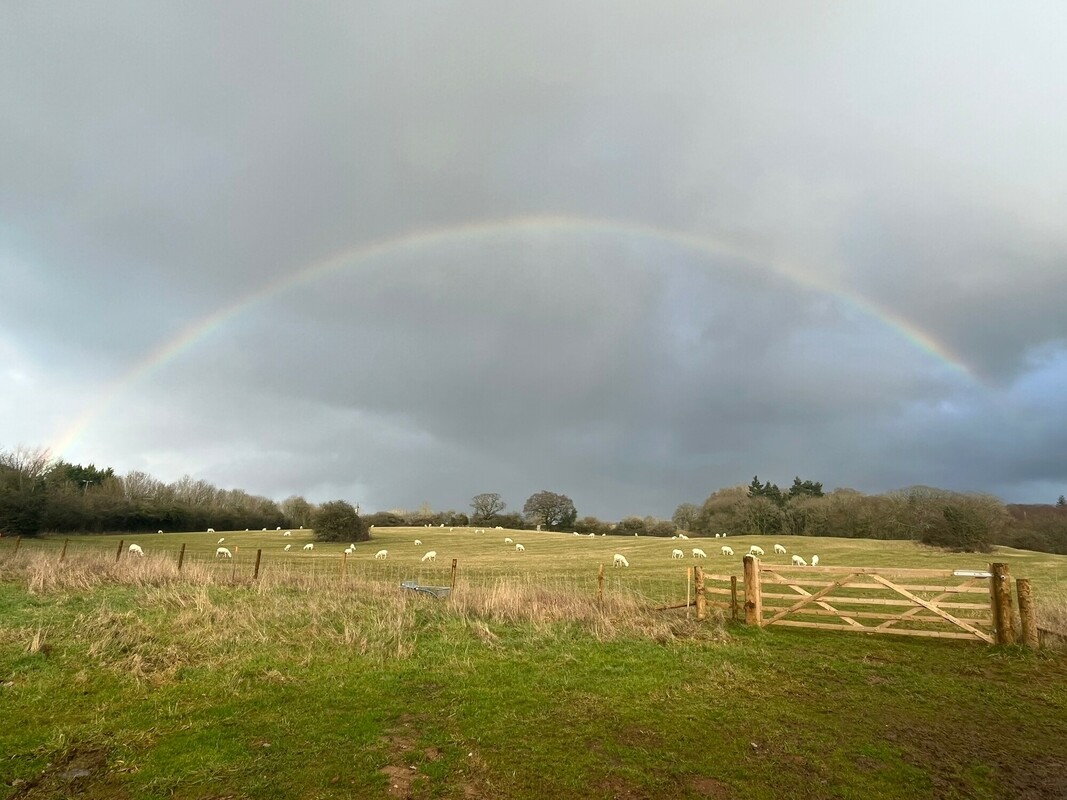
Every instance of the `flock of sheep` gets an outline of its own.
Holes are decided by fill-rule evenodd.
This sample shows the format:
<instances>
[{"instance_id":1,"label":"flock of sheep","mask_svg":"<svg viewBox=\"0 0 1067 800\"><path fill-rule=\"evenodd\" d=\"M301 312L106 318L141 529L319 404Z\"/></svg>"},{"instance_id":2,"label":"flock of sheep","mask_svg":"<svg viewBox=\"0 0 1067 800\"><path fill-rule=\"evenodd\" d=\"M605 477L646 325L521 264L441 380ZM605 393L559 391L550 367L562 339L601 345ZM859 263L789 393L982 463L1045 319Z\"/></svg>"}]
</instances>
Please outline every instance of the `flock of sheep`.
<instances>
[{"instance_id":1,"label":"flock of sheep","mask_svg":"<svg viewBox=\"0 0 1067 800\"><path fill-rule=\"evenodd\" d=\"M231 551L223 545L226 537L220 537L217 542L215 558L233 558ZM622 553L615 553L613 557L613 567L630 567L629 561ZM515 543L511 537L504 537L504 543L509 545L514 544L514 548L517 553L525 553L525 546L521 543ZM757 545L751 545L747 555L761 557L765 556L765 550ZM798 554L794 554L791 558L792 566L808 566L808 561ZM129 544L128 551L130 555L144 556L144 551L137 543ZM437 554L436 550L429 550L421 557L421 562L436 562ZM697 546L691 549L692 558L707 558L705 551ZM722 556L735 556L734 548L724 544L720 549ZM373 556L377 560L386 560L389 554L388 549L381 549ZM773 550L776 555L788 555L787 550L782 544L775 544ZM685 559L684 551L675 547L671 554L671 559ZM347 555L355 555L356 549L353 542L343 551ZM813 555L810 562L811 566L819 566L819 555ZM303 551L314 551L314 542L303 545ZM690 539L687 535L680 533L671 539ZM283 549L286 553L291 550L292 545L287 543ZM414 539L415 546L422 546L422 540ZM291 537L291 530L283 533L283 537ZM214 528L207 528L208 533L215 533ZM478 529L474 533L484 533L484 529ZM718 533L715 538L721 538Z\"/></svg>"}]
</instances>

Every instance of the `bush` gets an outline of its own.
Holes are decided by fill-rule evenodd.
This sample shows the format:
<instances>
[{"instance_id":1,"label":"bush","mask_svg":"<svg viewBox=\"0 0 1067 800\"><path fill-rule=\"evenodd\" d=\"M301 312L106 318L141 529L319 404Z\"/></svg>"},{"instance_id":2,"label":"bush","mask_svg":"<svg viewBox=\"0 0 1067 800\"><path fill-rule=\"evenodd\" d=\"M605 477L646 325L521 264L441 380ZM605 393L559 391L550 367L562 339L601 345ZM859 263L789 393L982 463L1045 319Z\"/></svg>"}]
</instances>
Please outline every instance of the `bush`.
<instances>
[{"instance_id":1,"label":"bush","mask_svg":"<svg viewBox=\"0 0 1067 800\"><path fill-rule=\"evenodd\" d=\"M921 540L927 544L959 551L976 552L990 552L991 528L983 514L977 509L963 505L947 505L942 508L941 519L936 520L922 533Z\"/></svg>"},{"instance_id":2,"label":"bush","mask_svg":"<svg viewBox=\"0 0 1067 800\"><path fill-rule=\"evenodd\" d=\"M367 527L352 505L342 500L323 503L312 517L315 538L320 541L345 542L365 541L370 538Z\"/></svg>"}]
</instances>

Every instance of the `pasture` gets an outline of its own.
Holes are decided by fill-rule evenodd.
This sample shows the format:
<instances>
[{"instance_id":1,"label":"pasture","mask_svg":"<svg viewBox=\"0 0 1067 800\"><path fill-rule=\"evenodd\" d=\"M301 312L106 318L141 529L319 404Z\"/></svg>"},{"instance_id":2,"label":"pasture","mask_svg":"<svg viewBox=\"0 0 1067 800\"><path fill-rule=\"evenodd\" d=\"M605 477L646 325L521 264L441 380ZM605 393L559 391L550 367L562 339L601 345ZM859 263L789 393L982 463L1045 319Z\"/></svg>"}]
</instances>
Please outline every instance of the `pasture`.
<instances>
[{"instance_id":1,"label":"pasture","mask_svg":"<svg viewBox=\"0 0 1067 800\"><path fill-rule=\"evenodd\" d=\"M758 543L773 563L773 538L729 537L735 559L718 556L720 541L574 536L524 531L407 528L375 530L340 570L345 543L321 544L304 553L311 532L226 532L71 538L61 565L62 539L24 540L17 559L8 538L0 546L0 798L110 797L248 798L435 797L1050 798L1067 796L1067 659L1062 652L790 630L752 630L713 620L698 624L683 611L652 612L651 604L682 599L692 546L708 552L704 567L739 573L741 552ZM983 568L989 560L1007 561L1016 576L1032 578L1040 608L1066 596L1067 558L1003 549L990 556L939 553L910 543L785 537L776 540L807 558L818 552L824 564ZM460 562L456 595L446 602L397 590L400 579L447 586L452 557ZM146 556L114 558L119 540L138 542ZM607 577L603 610L593 600L600 563ZM256 548L264 550L260 581L250 581ZM212 558L220 536L236 558ZM616 551L630 559L630 569L610 567ZM187 557L181 574L174 565L183 542ZM669 557L674 546L686 550L684 563ZM439 554L434 565L419 560L431 548ZM503 543L505 536L525 545L525 554Z\"/></svg>"}]
</instances>

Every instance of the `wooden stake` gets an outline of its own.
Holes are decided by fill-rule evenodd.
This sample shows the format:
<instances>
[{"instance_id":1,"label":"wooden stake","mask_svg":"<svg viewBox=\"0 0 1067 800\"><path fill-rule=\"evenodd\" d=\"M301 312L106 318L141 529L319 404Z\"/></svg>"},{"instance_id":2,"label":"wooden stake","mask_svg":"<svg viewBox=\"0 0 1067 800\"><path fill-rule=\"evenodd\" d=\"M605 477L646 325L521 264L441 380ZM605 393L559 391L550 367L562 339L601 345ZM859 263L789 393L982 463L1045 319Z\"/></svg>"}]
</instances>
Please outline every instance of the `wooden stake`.
<instances>
[{"instance_id":1,"label":"wooden stake","mask_svg":"<svg viewBox=\"0 0 1067 800\"><path fill-rule=\"evenodd\" d=\"M598 586L597 591L597 596L598 610L602 610L604 576L604 566L601 562L599 566L597 581Z\"/></svg>"},{"instance_id":2,"label":"wooden stake","mask_svg":"<svg viewBox=\"0 0 1067 800\"><path fill-rule=\"evenodd\" d=\"M691 602L691 586L692 570L691 566L686 568L687 580L686 587L687 591L686 602L686 617L688 620L690 615L689 610Z\"/></svg>"},{"instance_id":3,"label":"wooden stake","mask_svg":"<svg viewBox=\"0 0 1067 800\"><path fill-rule=\"evenodd\" d=\"M457 559L453 558L451 562L451 590L454 591L456 582L457 564Z\"/></svg>"},{"instance_id":4,"label":"wooden stake","mask_svg":"<svg viewBox=\"0 0 1067 800\"><path fill-rule=\"evenodd\" d=\"M21 544L22 536L18 534L16 541L15 548L11 558L13 558L17 555Z\"/></svg>"},{"instance_id":5,"label":"wooden stake","mask_svg":"<svg viewBox=\"0 0 1067 800\"><path fill-rule=\"evenodd\" d=\"M1040 645L1035 609L1033 601L1031 582L1027 579L1019 578L1016 582L1020 620L1022 629L1022 643L1033 649L1038 649Z\"/></svg>"},{"instance_id":6,"label":"wooden stake","mask_svg":"<svg viewBox=\"0 0 1067 800\"><path fill-rule=\"evenodd\" d=\"M342 557L339 576L341 582L343 582L345 578L346 574L347 556L347 552L343 552Z\"/></svg>"},{"instance_id":7,"label":"wooden stake","mask_svg":"<svg viewBox=\"0 0 1067 800\"><path fill-rule=\"evenodd\" d=\"M258 580L259 576L260 566L261 561L262 549L257 549L257 553L254 570L254 574L253 576L254 580Z\"/></svg>"},{"instance_id":8,"label":"wooden stake","mask_svg":"<svg viewBox=\"0 0 1067 800\"><path fill-rule=\"evenodd\" d=\"M762 601L760 584L759 561L753 556L747 555L743 557L744 573L745 605L745 620L746 624L762 627Z\"/></svg>"},{"instance_id":9,"label":"wooden stake","mask_svg":"<svg viewBox=\"0 0 1067 800\"><path fill-rule=\"evenodd\" d=\"M704 591L704 575L702 566L694 566L694 588L696 604L696 617L699 622L706 618L706 599Z\"/></svg>"},{"instance_id":10,"label":"wooden stake","mask_svg":"<svg viewBox=\"0 0 1067 800\"><path fill-rule=\"evenodd\" d=\"M993 618L997 644L1014 644L1016 640L1009 567L1004 563L992 563L990 570L992 574L990 579L991 585L991 595L993 599Z\"/></svg>"},{"instance_id":11,"label":"wooden stake","mask_svg":"<svg viewBox=\"0 0 1067 800\"><path fill-rule=\"evenodd\" d=\"M179 572L182 570L185 552L186 548L186 544L184 542L181 546L178 558L177 568Z\"/></svg>"},{"instance_id":12,"label":"wooden stake","mask_svg":"<svg viewBox=\"0 0 1067 800\"><path fill-rule=\"evenodd\" d=\"M736 575L731 575L731 616L733 621L737 622L738 616L737 578Z\"/></svg>"},{"instance_id":13,"label":"wooden stake","mask_svg":"<svg viewBox=\"0 0 1067 800\"><path fill-rule=\"evenodd\" d=\"M64 543L59 560L61 564L65 559L66 554L69 541L70 540L65 538Z\"/></svg>"},{"instance_id":14,"label":"wooden stake","mask_svg":"<svg viewBox=\"0 0 1067 800\"><path fill-rule=\"evenodd\" d=\"M117 564L119 561L123 550L124 540L120 539L116 554L116 558L115 560Z\"/></svg>"}]
</instances>

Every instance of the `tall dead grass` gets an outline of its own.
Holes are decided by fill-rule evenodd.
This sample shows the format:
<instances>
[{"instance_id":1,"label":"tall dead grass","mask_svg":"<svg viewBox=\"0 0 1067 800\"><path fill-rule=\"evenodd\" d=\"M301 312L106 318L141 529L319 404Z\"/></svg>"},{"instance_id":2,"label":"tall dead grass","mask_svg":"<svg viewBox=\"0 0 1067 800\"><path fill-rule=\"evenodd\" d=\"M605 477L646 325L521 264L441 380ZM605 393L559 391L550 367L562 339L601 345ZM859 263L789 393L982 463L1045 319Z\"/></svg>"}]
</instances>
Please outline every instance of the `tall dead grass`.
<instances>
[{"instance_id":1,"label":"tall dead grass","mask_svg":"<svg viewBox=\"0 0 1067 800\"><path fill-rule=\"evenodd\" d=\"M27 554L0 566L0 581L17 583L34 596L85 594L106 586L135 587L134 609L117 610L104 594L100 603L74 620L71 634L83 644L89 659L150 684L168 680L185 666L237 664L247 648L261 646L288 651L298 660L311 660L325 648L343 648L378 661L409 657L430 625L447 631L448 636L496 647L504 628L522 626L539 637L550 638L576 629L603 642L623 636L647 636L664 643L677 639L720 639L725 636L722 624L688 622L683 615L656 613L637 595L617 590L607 592L601 603L582 585L569 586L555 578L550 585L502 578L485 585L460 580L450 598L441 600L401 589L395 579L358 575L341 580L338 572L311 572L272 565L256 582L247 577L234 579L225 564L187 563L179 573L176 562L164 556L122 559L117 564L112 556L81 554L59 563L54 554Z\"/></svg>"},{"instance_id":2,"label":"tall dead grass","mask_svg":"<svg viewBox=\"0 0 1067 800\"><path fill-rule=\"evenodd\" d=\"M1037 619L1043 645L1060 649L1067 649L1067 595L1055 595L1050 597L1039 598L1036 603Z\"/></svg>"}]
</instances>

